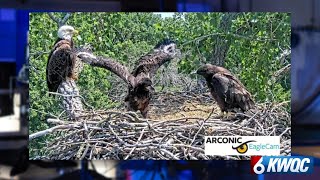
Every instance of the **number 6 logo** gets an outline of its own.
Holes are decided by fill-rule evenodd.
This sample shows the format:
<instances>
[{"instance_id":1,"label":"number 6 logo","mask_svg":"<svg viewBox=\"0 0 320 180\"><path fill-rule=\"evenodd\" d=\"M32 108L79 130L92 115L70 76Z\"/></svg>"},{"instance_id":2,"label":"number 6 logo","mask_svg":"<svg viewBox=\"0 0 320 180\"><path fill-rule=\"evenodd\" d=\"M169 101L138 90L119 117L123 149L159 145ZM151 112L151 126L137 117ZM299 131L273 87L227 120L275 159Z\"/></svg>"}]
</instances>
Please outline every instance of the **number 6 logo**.
<instances>
[{"instance_id":1,"label":"number 6 logo","mask_svg":"<svg viewBox=\"0 0 320 180\"><path fill-rule=\"evenodd\" d=\"M265 170L265 168L263 164L262 165L263 158L261 157L259 161L254 165L253 169L256 174L262 174Z\"/></svg>"}]
</instances>

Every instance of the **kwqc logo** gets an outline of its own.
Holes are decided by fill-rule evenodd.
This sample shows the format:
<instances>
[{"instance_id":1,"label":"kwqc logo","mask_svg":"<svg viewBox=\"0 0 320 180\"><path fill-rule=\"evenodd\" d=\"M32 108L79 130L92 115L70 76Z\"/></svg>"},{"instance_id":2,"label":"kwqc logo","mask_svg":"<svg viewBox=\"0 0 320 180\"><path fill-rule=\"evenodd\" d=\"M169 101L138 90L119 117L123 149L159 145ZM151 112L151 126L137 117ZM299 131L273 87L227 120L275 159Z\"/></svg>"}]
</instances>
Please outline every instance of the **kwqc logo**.
<instances>
[{"instance_id":1,"label":"kwqc logo","mask_svg":"<svg viewBox=\"0 0 320 180\"><path fill-rule=\"evenodd\" d=\"M256 174L277 173L308 173L308 174L313 172L313 165L314 167L313 157L299 156L252 156L251 159L251 173Z\"/></svg>"}]
</instances>

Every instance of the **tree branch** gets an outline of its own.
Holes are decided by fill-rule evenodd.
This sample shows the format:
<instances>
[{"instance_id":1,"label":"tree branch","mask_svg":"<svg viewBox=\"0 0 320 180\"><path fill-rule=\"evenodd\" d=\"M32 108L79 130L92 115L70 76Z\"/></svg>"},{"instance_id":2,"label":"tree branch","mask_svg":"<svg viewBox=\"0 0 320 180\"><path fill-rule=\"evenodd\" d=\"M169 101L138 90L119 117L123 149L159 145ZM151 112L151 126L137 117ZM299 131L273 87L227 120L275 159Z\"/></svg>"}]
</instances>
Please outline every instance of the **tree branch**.
<instances>
[{"instance_id":1,"label":"tree branch","mask_svg":"<svg viewBox=\"0 0 320 180\"><path fill-rule=\"evenodd\" d=\"M67 124L69 125L59 125L45 130L37 132L33 134L29 135L29 141L35 139L33 138L37 138L45 135L49 133L53 133L55 131L59 129L73 129L80 126L72 124Z\"/></svg>"},{"instance_id":2,"label":"tree branch","mask_svg":"<svg viewBox=\"0 0 320 180\"><path fill-rule=\"evenodd\" d=\"M271 80L274 81L273 83L277 81L279 79L284 75L288 73L289 71L290 73L291 65L292 64L289 64L285 66L275 72L272 76Z\"/></svg>"},{"instance_id":3,"label":"tree branch","mask_svg":"<svg viewBox=\"0 0 320 180\"><path fill-rule=\"evenodd\" d=\"M48 13L49 17L59 25L60 23L60 21L55 17L54 17L53 13Z\"/></svg>"},{"instance_id":4,"label":"tree branch","mask_svg":"<svg viewBox=\"0 0 320 180\"><path fill-rule=\"evenodd\" d=\"M209 34L201 36L200 36L194 39L183 43L181 46L183 46L187 44L189 44L193 42L198 41L198 42L203 40L212 36L222 36L220 37L232 36L238 38L240 38L252 41L257 41L261 42L270 41L276 41L277 39L264 38L252 36L240 35L242 34L228 33L229 32L225 33L218 32L216 33Z\"/></svg>"},{"instance_id":5,"label":"tree branch","mask_svg":"<svg viewBox=\"0 0 320 180\"><path fill-rule=\"evenodd\" d=\"M221 37L219 37L215 40L215 44L213 50L211 59L211 63L221 66L225 65L224 64L225 58L228 52L230 45L231 42L229 41L226 42L225 38ZM219 30L222 32L230 32L232 24L232 20L236 19L239 15L240 14L234 13L230 13L228 14L224 14L224 16L223 16L219 26Z\"/></svg>"},{"instance_id":6,"label":"tree branch","mask_svg":"<svg viewBox=\"0 0 320 180\"><path fill-rule=\"evenodd\" d=\"M71 15L71 13L67 13L64 17L65 18L60 19L56 18L53 14L54 13L48 13L49 17L54 21L57 23L58 27L60 27L64 25Z\"/></svg>"},{"instance_id":7,"label":"tree branch","mask_svg":"<svg viewBox=\"0 0 320 180\"><path fill-rule=\"evenodd\" d=\"M71 15L71 13L67 13L65 16L60 22L61 23L60 26L64 25Z\"/></svg>"}]
</instances>

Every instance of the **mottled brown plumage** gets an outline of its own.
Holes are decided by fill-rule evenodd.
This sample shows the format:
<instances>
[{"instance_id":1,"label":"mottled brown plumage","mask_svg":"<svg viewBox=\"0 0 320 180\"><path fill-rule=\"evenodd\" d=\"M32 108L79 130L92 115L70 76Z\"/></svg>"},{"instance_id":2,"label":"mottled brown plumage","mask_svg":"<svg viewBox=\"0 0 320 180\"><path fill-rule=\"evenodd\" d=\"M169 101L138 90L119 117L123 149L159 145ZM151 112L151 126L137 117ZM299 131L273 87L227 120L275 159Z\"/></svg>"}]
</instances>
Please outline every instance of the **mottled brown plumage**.
<instances>
[{"instance_id":1,"label":"mottled brown plumage","mask_svg":"<svg viewBox=\"0 0 320 180\"><path fill-rule=\"evenodd\" d=\"M79 53L78 56L84 61L88 63L93 66L100 67L104 68L114 73L122 79L128 84L128 93L125 99L125 104L128 111L137 111L139 110L144 118L148 117L149 102L152 96L154 89L152 86L152 79L156 72L159 67L166 62L167 62L174 58L177 53L176 45L173 41L165 40L157 45L151 52L144 56L140 58L137 65L135 69L130 73L127 68L114 60L101 57L97 57L87 53Z\"/></svg>"},{"instance_id":2,"label":"mottled brown plumage","mask_svg":"<svg viewBox=\"0 0 320 180\"><path fill-rule=\"evenodd\" d=\"M204 76L205 79L213 97L216 101L222 112L228 112L234 110L235 108L239 108L243 111L246 111L254 107L255 104L251 95L246 89L244 85L229 71L225 68L209 64L206 64L197 70L197 74Z\"/></svg>"}]
</instances>

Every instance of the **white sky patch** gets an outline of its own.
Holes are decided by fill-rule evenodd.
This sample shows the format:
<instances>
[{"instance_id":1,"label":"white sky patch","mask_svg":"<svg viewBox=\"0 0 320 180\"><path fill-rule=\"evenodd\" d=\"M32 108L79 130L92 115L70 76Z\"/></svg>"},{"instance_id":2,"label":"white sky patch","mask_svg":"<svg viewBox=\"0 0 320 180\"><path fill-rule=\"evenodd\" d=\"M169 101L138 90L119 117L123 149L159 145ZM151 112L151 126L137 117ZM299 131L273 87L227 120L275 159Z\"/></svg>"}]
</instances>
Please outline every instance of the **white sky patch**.
<instances>
[{"instance_id":1,"label":"white sky patch","mask_svg":"<svg viewBox=\"0 0 320 180\"><path fill-rule=\"evenodd\" d=\"M173 17L174 13L165 12L163 13L153 13L156 14L160 14L162 18L171 17Z\"/></svg>"}]
</instances>

